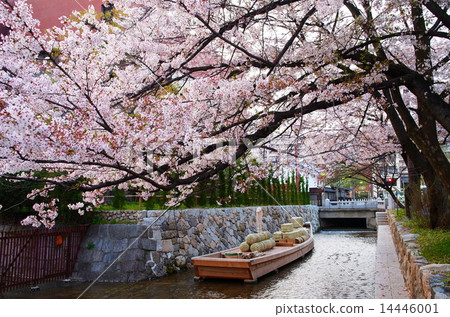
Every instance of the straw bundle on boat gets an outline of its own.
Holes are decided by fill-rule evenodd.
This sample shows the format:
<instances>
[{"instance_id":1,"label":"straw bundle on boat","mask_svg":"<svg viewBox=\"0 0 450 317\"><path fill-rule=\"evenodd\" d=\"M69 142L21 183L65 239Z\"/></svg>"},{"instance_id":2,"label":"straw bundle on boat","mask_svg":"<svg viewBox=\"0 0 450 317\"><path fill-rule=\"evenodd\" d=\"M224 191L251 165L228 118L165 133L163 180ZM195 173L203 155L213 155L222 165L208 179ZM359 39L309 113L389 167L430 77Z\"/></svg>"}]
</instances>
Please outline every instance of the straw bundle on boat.
<instances>
[{"instance_id":1,"label":"straw bundle on boat","mask_svg":"<svg viewBox=\"0 0 450 317\"><path fill-rule=\"evenodd\" d=\"M270 232L266 231L265 231L258 233L254 233L247 235L246 239L244 240L250 245L251 245L258 242L269 239L271 237Z\"/></svg>"},{"instance_id":2,"label":"straw bundle on boat","mask_svg":"<svg viewBox=\"0 0 450 317\"><path fill-rule=\"evenodd\" d=\"M250 250L253 252L258 251L258 252L262 252L269 249L273 248L276 245L275 240L271 239L267 239L253 244L250 246Z\"/></svg>"},{"instance_id":3,"label":"straw bundle on boat","mask_svg":"<svg viewBox=\"0 0 450 317\"><path fill-rule=\"evenodd\" d=\"M250 249L250 245L246 242L242 242L240 245L240 250L243 252L248 252Z\"/></svg>"},{"instance_id":4,"label":"straw bundle on boat","mask_svg":"<svg viewBox=\"0 0 450 317\"><path fill-rule=\"evenodd\" d=\"M308 233L306 229L304 228L299 228L290 232L282 233L282 239L294 239L305 236L306 237L308 237Z\"/></svg>"},{"instance_id":5,"label":"straw bundle on boat","mask_svg":"<svg viewBox=\"0 0 450 317\"><path fill-rule=\"evenodd\" d=\"M294 228L299 228L303 227L303 218L301 217L292 217L291 220L292 223Z\"/></svg>"},{"instance_id":6,"label":"straw bundle on boat","mask_svg":"<svg viewBox=\"0 0 450 317\"><path fill-rule=\"evenodd\" d=\"M269 249L275 246L275 242L272 238L271 240L271 235L269 231L265 231L258 233L253 233L246 236L245 242L241 243L240 246L240 250L243 252L253 251L252 252L258 251L261 252Z\"/></svg>"},{"instance_id":7,"label":"straw bundle on boat","mask_svg":"<svg viewBox=\"0 0 450 317\"><path fill-rule=\"evenodd\" d=\"M281 229L281 230L283 233L286 232L291 232L293 229L293 224L291 223L285 223L280 225Z\"/></svg>"},{"instance_id":8,"label":"straw bundle on boat","mask_svg":"<svg viewBox=\"0 0 450 317\"><path fill-rule=\"evenodd\" d=\"M284 234L280 231L276 231L278 232L274 232L273 235L274 240L278 240L282 239L282 234Z\"/></svg>"}]
</instances>

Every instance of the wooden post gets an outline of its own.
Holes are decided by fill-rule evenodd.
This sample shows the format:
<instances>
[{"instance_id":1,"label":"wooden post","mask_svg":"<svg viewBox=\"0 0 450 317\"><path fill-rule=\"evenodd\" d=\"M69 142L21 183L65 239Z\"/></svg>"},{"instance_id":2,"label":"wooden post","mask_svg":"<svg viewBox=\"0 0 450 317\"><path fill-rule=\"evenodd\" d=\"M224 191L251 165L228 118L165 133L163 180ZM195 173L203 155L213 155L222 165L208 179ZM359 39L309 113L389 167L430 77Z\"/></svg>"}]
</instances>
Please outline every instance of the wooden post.
<instances>
[{"instance_id":1,"label":"wooden post","mask_svg":"<svg viewBox=\"0 0 450 317\"><path fill-rule=\"evenodd\" d=\"M72 228L70 225L67 236L68 238L67 242L66 257L65 276L66 280L67 279L70 277L71 271L71 261L73 260L72 257Z\"/></svg>"},{"instance_id":2,"label":"wooden post","mask_svg":"<svg viewBox=\"0 0 450 317\"><path fill-rule=\"evenodd\" d=\"M262 211L261 207L258 207L256 210L257 229L257 232L262 232Z\"/></svg>"}]
</instances>

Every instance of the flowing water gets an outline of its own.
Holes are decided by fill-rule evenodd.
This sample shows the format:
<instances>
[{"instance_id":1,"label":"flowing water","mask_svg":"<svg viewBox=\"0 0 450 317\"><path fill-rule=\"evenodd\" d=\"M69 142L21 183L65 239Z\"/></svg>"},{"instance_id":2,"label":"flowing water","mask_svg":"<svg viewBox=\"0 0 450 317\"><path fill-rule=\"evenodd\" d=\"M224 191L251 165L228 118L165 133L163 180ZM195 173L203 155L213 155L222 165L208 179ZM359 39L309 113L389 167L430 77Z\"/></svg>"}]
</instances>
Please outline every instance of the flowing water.
<instances>
[{"instance_id":1,"label":"flowing water","mask_svg":"<svg viewBox=\"0 0 450 317\"><path fill-rule=\"evenodd\" d=\"M155 299L184 299L195 298L199 299L210 298L272 298L276 299L291 298L312 298L316 299L353 298L373 298L374 290L376 231L323 231L315 235L315 248L308 255L281 268L277 271L260 278L257 283L248 284L238 280L207 279L200 281L193 281L194 274L193 270L182 271L161 279L136 283L95 283L81 298L132 298ZM89 283L72 282L66 283L59 281L40 285L40 291L31 292L28 288L10 292L3 294L2 298L76 298L88 287Z\"/></svg>"}]
</instances>

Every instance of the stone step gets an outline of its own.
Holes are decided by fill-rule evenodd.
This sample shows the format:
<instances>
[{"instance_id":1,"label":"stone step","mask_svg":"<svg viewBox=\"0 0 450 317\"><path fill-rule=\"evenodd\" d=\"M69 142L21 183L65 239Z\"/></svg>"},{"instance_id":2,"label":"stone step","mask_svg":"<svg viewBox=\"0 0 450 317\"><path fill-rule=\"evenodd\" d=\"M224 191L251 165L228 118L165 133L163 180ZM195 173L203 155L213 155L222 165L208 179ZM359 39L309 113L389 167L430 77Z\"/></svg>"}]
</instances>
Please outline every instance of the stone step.
<instances>
[{"instance_id":1,"label":"stone step","mask_svg":"<svg viewBox=\"0 0 450 317\"><path fill-rule=\"evenodd\" d=\"M387 212L376 212L376 221L377 225L388 225L388 221Z\"/></svg>"}]
</instances>

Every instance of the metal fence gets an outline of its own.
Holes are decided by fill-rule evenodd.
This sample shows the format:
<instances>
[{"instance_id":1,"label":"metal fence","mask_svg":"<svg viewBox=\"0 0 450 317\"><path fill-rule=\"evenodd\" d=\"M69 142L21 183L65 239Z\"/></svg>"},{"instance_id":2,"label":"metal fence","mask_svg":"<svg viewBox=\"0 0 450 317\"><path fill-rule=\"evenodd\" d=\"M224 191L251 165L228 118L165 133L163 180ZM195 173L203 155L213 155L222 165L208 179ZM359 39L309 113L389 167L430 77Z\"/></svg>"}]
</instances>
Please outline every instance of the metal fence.
<instances>
[{"instance_id":1,"label":"metal fence","mask_svg":"<svg viewBox=\"0 0 450 317\"><path fill-rule=\"evenodd\" d=\"M84 235L87 225L79 225L77 226L68 226L49 229L32 229L16 231L0 232L0 292L26 285L36 285L36 283L59 278L66 278L70 277L74 267L80 245Z\"/></svg>"}]
</instances>

